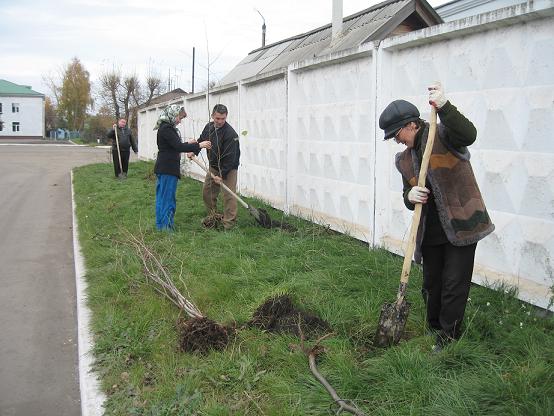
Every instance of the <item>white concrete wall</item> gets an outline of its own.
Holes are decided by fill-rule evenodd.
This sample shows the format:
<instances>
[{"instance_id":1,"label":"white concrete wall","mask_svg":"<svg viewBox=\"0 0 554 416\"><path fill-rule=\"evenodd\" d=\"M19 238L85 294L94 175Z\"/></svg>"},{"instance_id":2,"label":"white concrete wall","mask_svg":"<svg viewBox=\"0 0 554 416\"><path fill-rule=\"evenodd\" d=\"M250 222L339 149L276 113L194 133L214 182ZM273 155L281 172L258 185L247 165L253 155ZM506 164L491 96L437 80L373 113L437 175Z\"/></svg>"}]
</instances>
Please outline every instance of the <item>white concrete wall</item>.
<instances>
[{"instance_id":1,"label":"white concrete wall","mask_svg":"<svg viewBox=\"0 0 554 416\"><path fill-rule=\"evenodd\" d=\"M372 242L373 206L373 179L375 175L373 168L373 92L370 84L372 61L366 57L316 68L308 67L290 70L288 81L289 93L287 171L287 207L292 213L331 225L335 229Z\"/></svg>"},{"instance_id":2,"label":"white concrete wall","mask_svg":"<svg viewBox=\"0 0 554 416\"><path fill-rule=\"evenodd\" d=\"M284 77L249 84L243 83L240 87L240 129L239 133L241 149L240 189L243 194L254 196L267 201L279 209L284 209L286 204L287 166L286 160L287 156L287 86ZM248 132L244 136L241 132Z\"/></svg>"},{"instance_id":3,"label":"white concrete wall","mask_svg":"<svg viewBox=\"0 0 554 416\"><path fill-rule=\"evenodd\" d=\"M292 65L282 74L243 80L235 88L218 93L219 101L229 106L229 120L238 133L246 129L249 134L240 137L242 154L239 180L241 192L258 197L281 209L316 221L402 255L412 215L403 205L401 176L394 167L394 155L404 147L383 139L377 121L381 111L392 99L409 99L421 109L423 119L429 116L426 87L432 81L441 80L451 101L474 122L478 131L478 141L471 147L473 168L497 231L478 244L474 282L505 282L519 286L520 298L548 308L554 282L554 144L552 132L554 121L554 3L550 0L536 2L533 10L524 5L449 23L385 40L377 45L367 44L355 50ZM206 113L205 97L186 98L185 106L190 114L184 129L195 128L197 137L207 120L192 115ZM211 97L210 107L217 102Z\"/></svg>"},{"instance_id":4,"label":"white concrete wall","mask_svg":"<svg viewBox=\"0 0 554 416\"><path fill-rule=\"evenodd\" d=\"M139 152L138 154L140 158L150 160L155 159L158 151L156 141L157 130L153 130L161 110L157 107L150 107L150 108L139 111L138 122L138 146Z\"/></svg>"},{"instance_id":5,"label":"white concrete wall","mask_svg":"<svg viewBox=\"0 0 554 416\"><path fill-rule=\"evenodd\" d=\"M183 138L193 138L198 139L205 125L210 119L210 112L205 94L196 94L194 97L188 97L185 101L185 108L187 112L187 117L182 124L184 130ZM188 175L193 176L198 179L203 178L205 174L199 167L186 159L183 159L183 167ZM202 150L199 157L204 163L207 166L206 150Z\"/></svg>"},{"instance_id":6,"label":"white concrete wall","mask_svg":"<svg viewBox=\"0 0 554 416\"><path fill-rule=\"evenodd\" d=\"M20 96L18 97L0 96L0 100L3 112L0 116L4 124L4 128L0 133L0 137L7 136L25 136L44 137L44 97L28 97ZM12 132L12 122L20 122L20 132ZM12 113L12 103L19 103L19 112Z\"/></svg>"}]
</instances>

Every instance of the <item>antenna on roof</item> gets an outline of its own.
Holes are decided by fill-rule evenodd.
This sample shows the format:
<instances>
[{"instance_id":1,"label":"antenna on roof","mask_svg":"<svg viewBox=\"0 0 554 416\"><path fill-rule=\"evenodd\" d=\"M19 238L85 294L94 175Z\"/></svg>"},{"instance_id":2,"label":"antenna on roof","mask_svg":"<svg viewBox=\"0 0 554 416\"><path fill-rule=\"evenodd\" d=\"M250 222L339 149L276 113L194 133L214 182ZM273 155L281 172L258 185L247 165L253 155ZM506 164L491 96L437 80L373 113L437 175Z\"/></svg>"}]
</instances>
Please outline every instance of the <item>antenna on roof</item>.
<instances>
[{"instance_id":1,"label":"antenna on roof","mask_svg":"<svg viewBox=\"0 0 554 416\"><path fill-rule=\"evenodd\" d=\"M266 28L265 19L263 15L261 14L259 10L255 9L254 9L262 18L263 19L262 32L262 47L265 47L266 33Z\"/></svg>"}]
</instances>

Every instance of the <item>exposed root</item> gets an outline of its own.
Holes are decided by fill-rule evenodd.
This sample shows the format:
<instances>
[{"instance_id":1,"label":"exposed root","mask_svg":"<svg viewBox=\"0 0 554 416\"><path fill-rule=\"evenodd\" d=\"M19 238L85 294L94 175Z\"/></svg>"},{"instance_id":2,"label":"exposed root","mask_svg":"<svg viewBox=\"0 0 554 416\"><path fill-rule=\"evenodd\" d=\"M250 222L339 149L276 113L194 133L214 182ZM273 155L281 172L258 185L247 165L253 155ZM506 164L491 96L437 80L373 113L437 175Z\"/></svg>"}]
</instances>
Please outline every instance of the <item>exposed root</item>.
<instances>
[{"instance_id":1,"label":"exposed root","mask_svg":"<svg viewBox=\"0 0 554 416\"><path fill-rule=\"evenodd\" d=\"M227 346L229 339L229 329L204 316L196 306L182 295L176 287L169 273L164 266L161 258L145 245L142 235L136 236L128 232L129 240L137 252L143 264L145 276L158 292L167 298L191 318L187 320L182 319L178 322L178 326L180 334L179 339L180 350L187 352L205 353L211 350L222 350Z\"/></svg>"},{"instance_id":2,"label":"exposed root","mask_svg":"<svg viewBox=\"0 0 554 416\"><path fill-rule=\"evenodd\" d=\"M348 400L341 399L335 390L317 369L316 360L317 357L325 352L325 348L319 344L323 341L323 340L333 335L332 333L327 334L319 338L311 348L305 347L305 339L300 325L300 321L298 321L298 330L300 334L301 342L301 346L295 346L298 350L298 348L308 356L310 370L316 379L323 385L334 401L337 406L337 410L334 410L334 414L338 415L344 411L348 412L357 416L365 416L365 414L357 408L355 404Z\"/></svg>"},{"instance_id":3,"label":"exposed root","mask_svg":"<svg viewBox=\"0 0 554 416\"><path fill-rule=\"evenodd\" d=\"M214 229L219 229L223 228L223 215L219 213L214 212L207 216L202 220L202 224L205 228Z\"/></svg>"}]
</instances>

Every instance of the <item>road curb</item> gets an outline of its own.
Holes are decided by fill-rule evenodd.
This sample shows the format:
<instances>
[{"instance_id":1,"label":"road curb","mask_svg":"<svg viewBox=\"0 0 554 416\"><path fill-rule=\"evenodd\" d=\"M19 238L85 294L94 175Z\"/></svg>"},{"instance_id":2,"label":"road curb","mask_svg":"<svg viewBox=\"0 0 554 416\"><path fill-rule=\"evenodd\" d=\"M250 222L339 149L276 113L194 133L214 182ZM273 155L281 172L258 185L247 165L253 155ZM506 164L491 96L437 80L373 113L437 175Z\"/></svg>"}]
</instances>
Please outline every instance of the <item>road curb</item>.
<instances>
[{"instance_id":1,"label":"road curb","mask_svg":"<svg viewBox=\"0 0 554 416\"><path fill-rule=\"evenodd\" d=\"M75 209L75 202L73 182L73 170L71 170L71 177L72 221L73 244L76 284L77 322L78 320L78 347L79 369L79 378L82 416L98 416L103 415L103 405L106 399L105 395L100 391L100 383L97 377L93 371L94 358L92 352L93 342L93 338L90 326L90 320L91 312L86 303L86 294L87 284L85 278L85 267L78 236L78 227Z\"/></svg>"}]
</instances>

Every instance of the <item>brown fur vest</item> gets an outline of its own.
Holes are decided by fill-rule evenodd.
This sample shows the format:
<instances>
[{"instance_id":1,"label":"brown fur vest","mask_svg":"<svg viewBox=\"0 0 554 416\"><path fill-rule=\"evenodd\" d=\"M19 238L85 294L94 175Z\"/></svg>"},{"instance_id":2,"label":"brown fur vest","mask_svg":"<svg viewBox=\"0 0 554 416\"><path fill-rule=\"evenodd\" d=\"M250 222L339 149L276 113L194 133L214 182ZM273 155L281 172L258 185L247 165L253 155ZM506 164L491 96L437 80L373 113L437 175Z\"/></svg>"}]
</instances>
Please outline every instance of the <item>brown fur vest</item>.
<instances>
[{"instance_id":1,"label":"brown fur vest","mask_svg":"<svg viewBox=\"0 0 554 416\"><path fill-rule=\"evenodd\" d=\"M473 244L492 232L494 228L489 216L469 161L470 157L469 151L465 148L458 150L446 145L444 138L446 134L445 127L439 124L437 131L437 136L434 142L428 169L428 180L431 185L441 224L449 241L456 246L463 246ZM417 178L420 168L420 162L414 149L407 149L396 155L396 167L407 181L413 186L417 186ZM420 263L420 248L423 237L424 217L418 231L416 255L416 262ZM427 141L429 125L426 124L421 139L421 145L423 150Z\"/></svg>"}]
</instances>

